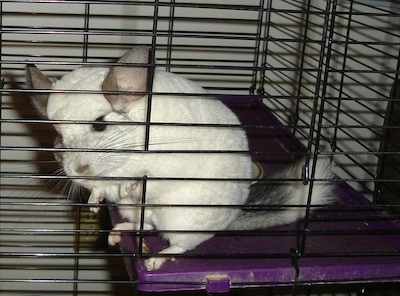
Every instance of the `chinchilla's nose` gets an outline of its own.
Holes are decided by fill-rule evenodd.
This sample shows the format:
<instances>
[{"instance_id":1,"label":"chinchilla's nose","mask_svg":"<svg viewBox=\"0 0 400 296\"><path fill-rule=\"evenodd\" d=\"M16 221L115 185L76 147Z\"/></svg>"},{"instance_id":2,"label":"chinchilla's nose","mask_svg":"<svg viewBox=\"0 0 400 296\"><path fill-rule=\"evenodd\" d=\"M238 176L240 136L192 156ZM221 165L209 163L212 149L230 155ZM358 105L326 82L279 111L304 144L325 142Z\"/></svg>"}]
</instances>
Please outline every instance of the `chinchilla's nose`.
<instances>
[{"instance_id":1,"label":"chinchilla's nose","mask_svg":"<svg viewBox=\"0 0 400 296\"><path fill-rule=\"evenodd\" d=\"M80 175L89 175L91 170L90 165L86 163L78 163L75 168L76 173Z\"/></svg>"}]
</instances>

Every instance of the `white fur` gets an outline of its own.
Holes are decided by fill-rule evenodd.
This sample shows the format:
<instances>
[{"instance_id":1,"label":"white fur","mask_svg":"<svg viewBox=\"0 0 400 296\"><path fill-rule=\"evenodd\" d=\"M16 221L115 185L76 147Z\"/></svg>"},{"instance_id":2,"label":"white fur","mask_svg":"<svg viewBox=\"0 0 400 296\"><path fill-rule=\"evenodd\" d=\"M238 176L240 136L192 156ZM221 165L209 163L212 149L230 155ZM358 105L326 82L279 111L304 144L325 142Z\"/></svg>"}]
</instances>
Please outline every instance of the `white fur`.
<instances>
[{"instance_id":1,"label":"white fur","mask_svg":"<svg viewBox=\"0 0 400 296\"><path fill-rule=\"evenodd\" d=\"M224 207L224 205L241 205L256 197L255 205L278 205L282 203L289 205L306 205L309 187L299 182L291 182L278 190L265 187L259 195L253 194L249 197L252 167L246 135L234 113L217 99L207 97L206 91L195 83L175 74L155 70L150 107L148 96L141 97L125 95L115 103L114 97L103 95L101 91L105 77L113 77L107 68L78 68L53 84L53 89L65 91L51 93L48 100L45 115L52 120L61 120L55 126L62 139L62 148L71 149L60 154L65 173L75 181L91 191L89 202L93 211L98 211L97 204L104 199L117 204L121 214L128 222L116 225L108 238L111 246L119 243L122 230L157 229L171 245L160 253L167 254L180 253L192 249L213 235L209 232L227 229L251 229L289 223L304 216L304 208L268 212L264 215L252 215L233 207ZM332 200L332 185L314 182L311 205L325 204ZM121 67L122 71L114 70L127 86L144 91L135 84L135 80L142 80L138 85L143 85L143 71L135 72L129 67ZM328 179L332 178L331 165L327 162L318 162L315 174L316 178ZM131 58L141 57L141 63L147 62L146 49L140 48L129 52L120 60L129 62ZM295 166L277 174L276 178L300 178L299 166ZM164 263L165 257L156 257L146 260L146 265L149 270L157 269ZM43 81L36 88L46 88L47 82L35 69L31 70L30 82ZM109 123L104 131L97 131L92 127L99 118ZM107 80L107 87L115 85L115 80ZM150 125L146 121L150 110ZM145 196L145 207L140 206ZM140 225L142 216L145 222Z\"/></svg>"},{"instance_id":2,"label":"white fur","mask_svg":"<svg viewBox=\"0 0 400 296\"><path fill-rule=\"evenodd\" d=\"M205 97L152 95L151 122L156 124L150 126L149 152L144 151L146 133L144 124L147 114L147 96L138 100L127 114L113 112L112 107L102 94L54 93L50 95L47 107L47 116L53 120L93 120L105 114L105 120L125 123L125 125L109 125L104 132L92 131L92 124L57 124L56 128L63 138L63 147L75 149L88 149L92 151L73 151L63 153L63 164L66 175L79 178L75 181L92 190L91 202L95 203L105 197L110 201L119 203L122 216L137 225L140 221L140 208L125 204L140 203L142 196L143 183L139 182L125 198L121 198L121 186L125 186L128 178L140 178L147 175L146 205L169 204L169 207L150 207L145 209L145 225L161 230L224 230L237 216L239 211L221 207L207 207L207 205L224 205L243 204L247 199L250 183L243 181L210 181L209 178L251 178L251 161L249 155L237 153L222 153L226 151L248 151L247 137L241 128L188 126L161 126L156 123L239 124L237 117L223 104L218 100ZM65 76L54 84L54 89L100 91L102 82L108 70L103 68L80 68ZM206 94L204 90L193 82L171 73L155 71L153 92L199 93ZM183 252L193 248L213 235L208 233L181 233L167 232L162 235L169 240L171 248L167 250L179 250ZM161 267L163 259L148 260L148 269ZM208 180L154 180L154 178L204 178ZM99 149L125 149L123 153L114 152L93 151ZM89 165L90 169L83 174L78 168L83 165ZM98 177L98 180L78 179L91 176ZM113 177L118 179L105 181L102 177ZM183 150L200 152L192 153L179 153ZM173 207L173 205L187 205L187 207ZM190 207L190 205L204 205L204 207ZM126 124L132 122L140 124L136 125ZM167 153L159 153L159 151L170 151Z\"/></svg>"}]
</instances>

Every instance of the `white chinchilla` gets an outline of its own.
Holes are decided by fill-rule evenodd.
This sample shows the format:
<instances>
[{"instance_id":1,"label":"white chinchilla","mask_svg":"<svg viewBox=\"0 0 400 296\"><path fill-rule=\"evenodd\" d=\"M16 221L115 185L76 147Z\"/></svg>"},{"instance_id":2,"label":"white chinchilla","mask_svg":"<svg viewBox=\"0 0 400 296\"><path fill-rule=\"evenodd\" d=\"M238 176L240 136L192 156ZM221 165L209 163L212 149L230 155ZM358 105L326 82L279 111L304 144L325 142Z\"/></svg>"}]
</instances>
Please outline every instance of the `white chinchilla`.
<instances>
[{"instance_id":1,"label":"white chinchilla","mask_svg":"<svg viewBox=\"0 0 400 296\"><path fill-rule=\"evenodd\" d=\"M104 199L117 203L120 213L128 222L115 225L109 237L109 242L112 246L120 241L120 230L139 230L142 206L135 207L131 204L140 204L145 186L145 204L152 206L144 208L144 229L156 229L161 231L163 237L169 241L170 246L159 253L168 254L182 253L195 247L212 236L211 231L230 229L255 229L293 222L304 215L304 208L291 209L287 207L269 212L259 211L242 211L238 208L222 206L247 204L262 205L306 205L309 187L299 182L291 182L259 186L250 184L252 168L246 135L234 113L217 99L208 97L205 90L193 82L175 74L158 70L154 71L151 102L148 98L148 72L149 48L140 45L127 52L120 60L118 65L111 68L80 67L53 83L33 65L28 65L27 78L31 88L41 90L52 89L57 91L49 94L38 92L32 95L32 102L42 116L51 120L61 121L55 127L60 136L56 145L64 150L57 155L67 176L92 192L88 202L95 204ZM332 198L332 185L314 182L312 203L317 205L329 202ZM316 178L327 179L332 178L331 165L326 161L317 161ZM276 174L275 178L300 178L299 165L294 165L283 172ZM154 257L145 261L149 270L159 269L167 257ZM92 211L97 210L94 204Z\"/></svg>"}]
</instances>

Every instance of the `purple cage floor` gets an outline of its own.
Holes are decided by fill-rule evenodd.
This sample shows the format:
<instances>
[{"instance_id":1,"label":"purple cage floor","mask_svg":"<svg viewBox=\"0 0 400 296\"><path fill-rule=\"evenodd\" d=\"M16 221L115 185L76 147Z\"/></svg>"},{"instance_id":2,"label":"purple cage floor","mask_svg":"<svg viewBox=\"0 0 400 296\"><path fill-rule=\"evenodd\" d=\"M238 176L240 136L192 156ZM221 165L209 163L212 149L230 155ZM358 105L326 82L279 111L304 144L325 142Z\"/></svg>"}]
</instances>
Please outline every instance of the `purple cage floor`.
<instances>
[{"instance_id":1,"label":"purple cage floor","mask_svg":"<svg viewBox=\"0 0 400 296\"><path fill-rule=\"evenodd\" d=\"M302 242L303 222L271 228L264 231L256 231L242 235L237 234L219 233L209 240L179 257L174 261L167 261L158 271L147 271L144 265L144 259L139 256L132 256L125 261L131 278L139 283L137 288L141 291L151 292L206 289L210 292L224 292L235 286L268 286L295 282L315 282L400 280L400 223L392 218L382 209L372 204L349 186L343 182L338 184L336 191L337 199L335 205L313 212L309 221L305 238L303 257L293 260L293 250L298 249ZM280 123L259 100L246 98L222 99L238 116L244 125L252 126L247 129L251 151L268 151L268 153L256 153L254 159L262 166L265 177L289 164L306 152L303 145L284 128L279 128ZM137 254L137 243L133 235L124 234L121 246L122 252L126 254ZM156 252L168 245L154 234L144 237L151 253ZM254 126L271 126L266 128L258 128ZM298 275L296 274L295 261L298 267Z\"/></svg>"}]
</instances>

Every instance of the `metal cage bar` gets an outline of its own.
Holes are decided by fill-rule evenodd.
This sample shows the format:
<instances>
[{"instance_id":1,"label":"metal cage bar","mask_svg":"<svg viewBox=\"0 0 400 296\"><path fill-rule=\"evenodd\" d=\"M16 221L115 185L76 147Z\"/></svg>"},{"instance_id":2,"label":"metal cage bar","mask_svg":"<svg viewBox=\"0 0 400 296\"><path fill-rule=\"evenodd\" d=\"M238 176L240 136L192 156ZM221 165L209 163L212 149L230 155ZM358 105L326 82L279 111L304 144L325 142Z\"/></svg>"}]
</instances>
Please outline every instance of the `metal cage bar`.
<instances>
[{"instance_id":1,"label":"metal cage bar","mask_svg":"<svg viewBox=\"0 0 400 296\"><path fill-rule=\"evenodd\" d=\"M20 1L0 2L1 136L0 263L0 293L6 295L136 295L170 291L198 295L221 291L239 295L368 295L368 291L399 293L399 198L395 184L399 182L397 130L397 113L398 94L394 91L399 80L400 56L399 5L391 1L285 0L218 1L145 0L141 1ZM58 77L78 67L114 67L116 58L133 45L150 45L149 71L147 92L138 92L147 97L149 107L154 96L202 97L202 94L163 93L152 91L155 70L164 69L185 76L205 87L210 95L220 99L240 116L241 124L152 122L152 108L147 108L145 122L107 122L108 125L146 127L145 148L137 154L194 154L200 151L150 149L150 128L168 126L187 128L245 129L251 142L249 150L203 150L202 154L252 155L258 175L251 178L229 178L236 182L248 181L272 184L299 182L309 184L307 205L198 205L148 204L147 187L151 181L171 182L176 181L223 182L227 179L153 176L132 176L124 179L141 181L144 187L138 204L130 204L141 209L139 230L124 232L121 250L108 248L106 240L112 225L121 219L114 203L100 204L101 215L92 214L87 203L89 191L65 185L77 178L61 175L52 153L106 152L102 149L69 148L53 146L54 131L52 126L59 124L94 124L85 120L56 120L38 119L26 101L27 96L48 91L28 89L25 80L25 63L35 63L46 75ZM177 260L164 270L152 272L143 269L142 261L150 256L164 256L153 249L146 251L146 244L160 245L157 235L175 230L148 230L145 226L145 212L155 207L241 209L246 211L273 212L288 208L305 207L305 213L299 223L275 228L250 231L200 230L202 234L215 233L215 237L198 248L183 254L174 254ZM338 201L314 212L313 187L323 181L315 176L315 166L324 156L336 161L334 184L337 188ZM272 172L301 157L302 173L300 178L271 177ZM78 90L54 90L49 93L90 94L108 94L104 91ZM109 154L131 153L129 149L106 149ZM178 262L192 262L193 269L182 269ZM123 177L100 177L103 182ZM89 176L85 179L99 180L99 176ZM243 270L234 267L240 263Z\"/></svg>"}]
</instances>

